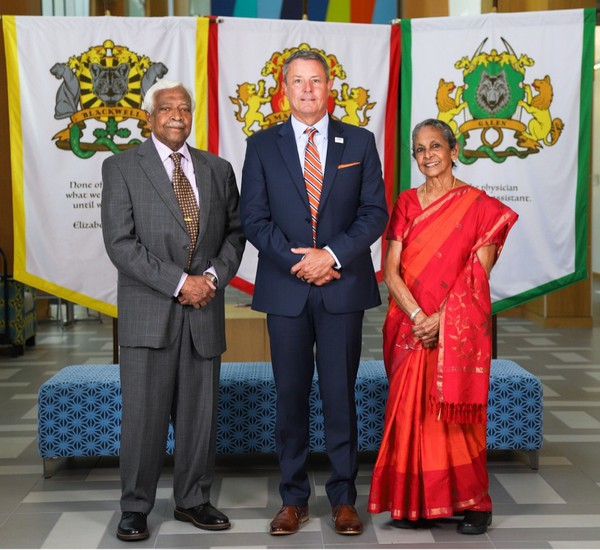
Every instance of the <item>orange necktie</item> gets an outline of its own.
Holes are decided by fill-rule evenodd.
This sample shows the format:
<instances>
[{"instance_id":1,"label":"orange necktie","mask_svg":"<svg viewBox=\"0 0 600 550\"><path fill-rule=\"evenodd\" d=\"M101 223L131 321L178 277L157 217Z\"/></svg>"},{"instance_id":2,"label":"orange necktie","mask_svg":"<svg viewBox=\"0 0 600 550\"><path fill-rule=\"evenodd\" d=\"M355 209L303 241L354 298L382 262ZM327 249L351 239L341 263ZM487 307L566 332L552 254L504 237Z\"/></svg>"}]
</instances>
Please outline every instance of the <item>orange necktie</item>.
<instances>
[{"instance_id":1,"label":"orange necktie","mask_svg":"<svg viewBox=\"0 0 600 550\"><path fill-rule=\"evenodd\" d=\"M308 198L310 208L312 229L313 247L316 247L316 238L317 224L319 205L323 182L323 173L319 153L313 138L317 132L316 128L310 127L305 130L308 135L308 142L305 150L304 173L304 177Z\"/></svg>"}]
</instances>

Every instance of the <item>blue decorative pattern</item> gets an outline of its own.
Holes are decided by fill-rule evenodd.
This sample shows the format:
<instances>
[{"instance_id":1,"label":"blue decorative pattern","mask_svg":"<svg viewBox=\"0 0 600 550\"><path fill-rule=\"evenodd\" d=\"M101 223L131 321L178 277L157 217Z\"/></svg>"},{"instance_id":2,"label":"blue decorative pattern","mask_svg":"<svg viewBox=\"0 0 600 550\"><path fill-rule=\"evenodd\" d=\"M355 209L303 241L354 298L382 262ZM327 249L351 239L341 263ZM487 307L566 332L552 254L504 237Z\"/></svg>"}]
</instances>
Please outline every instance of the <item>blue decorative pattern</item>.
<instances>
[{"instance_id":1,"label":"blue decorative pattern","mask_svg":"<svg viewBox=\"0 0 600 550\"><path fill-rule=\"evenodd\" d=\"M499 359L492 362L491 379L488 401L487 422L487 448L497 450L518 450L537 451L542 447L543 437L543 388L539 379L512 361Z\"/></svg>"},{"instance_id":2,"label":"blue decorative pattern","mask_svg":"<svg viewBox=\"0 0 600 550\"><path fill-rule=\"evenodd\" d=\"M121 410L121 396L118 365L77 365L64 368L40 387L38 401L38 443L40 455L44 458L84 456L113 456L119 453ZM270 362L253 363L224 363L221 370L217 440L217 453L263 453L275 451L274 427L275 423L276 395ZM487 448L536 451L542 447L542 388L540 380L510 360L493 360L488 411ZM359 429L359 451L376 451L380 444L388 386L383 361L361 361L356 386L356 398ZM325 451L324 421L316 373L311 390L310 447L312 451ZM170 426L166 452L173 453L173 432Z\"/></svg>"}]
</instances>

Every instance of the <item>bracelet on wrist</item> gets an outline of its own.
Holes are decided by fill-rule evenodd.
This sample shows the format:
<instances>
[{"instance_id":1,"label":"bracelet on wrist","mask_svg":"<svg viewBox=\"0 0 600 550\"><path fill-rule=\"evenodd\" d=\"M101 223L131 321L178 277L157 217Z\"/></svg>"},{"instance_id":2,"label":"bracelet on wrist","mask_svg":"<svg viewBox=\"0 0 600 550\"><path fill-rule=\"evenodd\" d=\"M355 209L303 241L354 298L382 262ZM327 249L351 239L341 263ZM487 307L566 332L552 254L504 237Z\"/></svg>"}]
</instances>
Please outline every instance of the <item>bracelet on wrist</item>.
<instances>
[{"instance_id":1,"label":"bracelet on wrist","mask_svg":"<svg viewBox=\"0 0 600 550\"><path fill-rule=\"evenodd\" d=\"M417 307L410 315L410 321L413 322L417 314L422 311L422 309L421 307Z\"/></svg>"}]
</instances>

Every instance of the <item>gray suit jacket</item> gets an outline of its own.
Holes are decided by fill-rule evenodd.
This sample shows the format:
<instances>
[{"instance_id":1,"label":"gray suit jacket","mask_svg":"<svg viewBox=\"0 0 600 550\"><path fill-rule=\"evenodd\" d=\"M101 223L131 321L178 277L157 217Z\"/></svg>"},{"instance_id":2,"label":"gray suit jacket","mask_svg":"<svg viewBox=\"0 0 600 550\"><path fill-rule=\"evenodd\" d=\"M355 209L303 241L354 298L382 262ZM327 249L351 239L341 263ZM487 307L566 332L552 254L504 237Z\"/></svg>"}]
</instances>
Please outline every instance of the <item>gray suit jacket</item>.
<instances>
[{"instance_id":1,"label":"gray suit jacket","mask_svg":"<svg viewBox=\"0 0 600 550\"><path fill-rule=\"evenodd\" d=\"M180 327L184 308L172 298L186 264L190 239L168 175L152 141L148 140L137 147L108 158L103 162L102 229L107 253L118 270L119 345L124 346L160 348L173 342ZM189 147L194 167L199 196L199 234L190 274L202 274L211 264L216 271L219 281L217 296L207 306L197 310L191 308L190 317L194 345L203 357L213 357L225 352L224 288L238 270L246 240L241 231L239 215L239 195L234 173L230 163L210 153Z\"/></svg>"}]
</instances>

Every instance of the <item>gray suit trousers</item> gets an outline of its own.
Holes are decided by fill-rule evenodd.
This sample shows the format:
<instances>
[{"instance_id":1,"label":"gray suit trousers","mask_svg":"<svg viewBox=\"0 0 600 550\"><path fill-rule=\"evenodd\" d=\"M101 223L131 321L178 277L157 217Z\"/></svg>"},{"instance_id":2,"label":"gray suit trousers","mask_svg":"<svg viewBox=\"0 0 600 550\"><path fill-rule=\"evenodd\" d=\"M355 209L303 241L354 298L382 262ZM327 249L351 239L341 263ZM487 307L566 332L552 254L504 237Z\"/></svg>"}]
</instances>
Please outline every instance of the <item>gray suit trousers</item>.
<instances>
[{"instance_id":1,"label":"gray suit trousers","mask_svg":"<svg viewBox=\"0 0 600 550\"><path fill-rule=\"evenodd\" d=\"M208 501L214 474L219 377L221 360L220 356L208 359L201 357L193 345L188 314L192 311L186 307L178 337L168 346L160 349L121 347L120 370L123 403L120 452L120 467L122 486L121 511L149 513L154 505L157 485L165 456L169 417L173 419L175 431L174 470L173 492L176 505L187 509Z\"/></svg>"}]
</instances>

